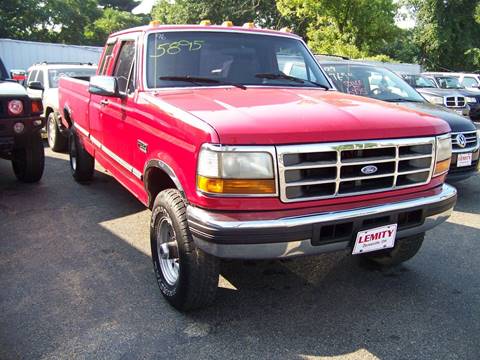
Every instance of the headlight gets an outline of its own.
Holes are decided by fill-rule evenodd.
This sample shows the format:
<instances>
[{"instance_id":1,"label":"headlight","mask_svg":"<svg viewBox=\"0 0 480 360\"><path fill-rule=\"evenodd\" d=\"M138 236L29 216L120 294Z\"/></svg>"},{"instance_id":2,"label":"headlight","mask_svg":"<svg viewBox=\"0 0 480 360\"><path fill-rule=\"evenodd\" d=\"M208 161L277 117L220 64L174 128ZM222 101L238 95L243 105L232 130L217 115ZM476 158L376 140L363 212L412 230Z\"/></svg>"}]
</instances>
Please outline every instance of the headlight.
<instances>
[{"instance_id":1,"label":"headlight","mask_svg":"<svg viewBox=\"0 0 480 360\"><path fill-rule=\"evenodd\" d=\"M211 194L224 195L258 195L269 196L276 195L276 188L274 158L275 151L273 147L257 147L253 146L239 147L217 146L206 144L202 147L199 155L197 171L197 189L202 192Z\"/></svg>"},{"instance_id":2,"label":"headlight","mask_svg":"<svg viewBox=\"0 0 480 360\"><path fill-rule=\"evenodd\" d=\"M436 161L435 168L433 176L437 176L441 175L445 173L449 170L452 152L451 137L450 133L445 135L439 136L436 139Z\"/></svg>"},{"instance_id":3,"label":"headlight","mask_svg":"<svg viewBox=\"0 0 480 360\"><path fill-rule=\"evenodd\" d=\"M429 102L433 104L440 105L444 105L444 101L443 97L431 95L426 94L422 94L425 99Z\"/></svg>"},{"instance_id":4,"label":"headlight","mask_svg":"<svg viewBox=\"0 0 480 360\"><path fill-rule=\"evenodd\" d=\"M468 104L469 103L476 103L477 101L478 100L474 97L467 97L465 98Z\"/></svg>"}]
</instances>

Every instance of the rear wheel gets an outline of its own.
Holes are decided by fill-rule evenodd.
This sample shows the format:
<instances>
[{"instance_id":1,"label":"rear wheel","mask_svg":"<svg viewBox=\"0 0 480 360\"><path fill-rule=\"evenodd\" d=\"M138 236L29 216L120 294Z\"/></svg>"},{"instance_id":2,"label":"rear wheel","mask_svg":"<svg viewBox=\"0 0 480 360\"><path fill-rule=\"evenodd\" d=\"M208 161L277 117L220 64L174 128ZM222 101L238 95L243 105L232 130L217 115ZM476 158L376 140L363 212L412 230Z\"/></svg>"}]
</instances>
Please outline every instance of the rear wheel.
<instances>
[{"instance_id":1,"label":"rear wheel","mask_svg":"<svg viewBox=\"0 0 480 360\"><path fill-rule=\"evenodd\" d=\"M152 259L157 280L161 293L171 305L180 310L184 311L204 307L213 302L217 291L219 274L219 260L197 248L194 243L187 224L185 203L179 191L174 189L161 191L156 198L153 206L150 231Z\"/></svg>"},{"instance_id":2,"label":"rear wheel","mask_svg":"<svg viewBox=\"0 0 480 360\"><path fill-rule=\"evenodd\" d=\"M67 139L60 131L57 124L54 113L52 112L48 115L46 129L47 127L47 138L49 146L52 150L52 151L59 152L65 151L67 147Z\"/></svg>"},{"instance_id":3,"label":"rear wheel","mask_svg":"<svg viewBox=\"0 0 480 360\"><path fill-rule=\"evenodd\" d=\"M44 169L44 150L42 138L39 132L35 132L30 134L22 147L13 150L12 164L14 172L18 180L29 183L38 182L42 177Z\"/></svg>"},{"instance_id":4,"label":"rear wheel","mask_svg":"<svg viewBox=\"0 0 480 360\"><path fill-rule=\"evenodd\" d=\"M68 148L69 148L70 168L71 166L72 175L76 181L82 183L90 181L92 179L94 171L94 159L85 149L74 129L72 129L69 135Z\"/></svg>"},{"instance_id":5,"label":"rear wheel","mask_svg":"<svg viewBox=\"0 0 480 360\"><path fill-rule=\"evenodd\" d=\"M369 261L381 266L388 267L394 266L404 262L410 259L417 254L421 247L424 239L424 233L421 234L397 240L394 248L389 250L384 250L376 252L368 253L360 255L363 258Z\"/></svg>"}]
</instances>

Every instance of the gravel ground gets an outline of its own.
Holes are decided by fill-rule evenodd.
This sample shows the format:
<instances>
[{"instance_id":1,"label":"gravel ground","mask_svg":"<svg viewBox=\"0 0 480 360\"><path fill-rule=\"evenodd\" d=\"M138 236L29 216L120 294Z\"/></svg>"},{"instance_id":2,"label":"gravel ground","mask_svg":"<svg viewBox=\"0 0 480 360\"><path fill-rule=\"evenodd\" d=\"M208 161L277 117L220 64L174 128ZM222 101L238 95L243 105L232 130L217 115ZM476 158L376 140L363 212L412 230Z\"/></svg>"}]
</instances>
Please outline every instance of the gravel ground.
<instances>
[{"instance_id":1,"label":"gravel ground","mask_svg":"<svg viewBox=\"0 0 480 360\"><path fill-rule=\"evenodd\" d=\"M70 176L66 154L54 154L47 148L45 176L38 185L16 183L8 162L0 160L0 359L159 359L163 358L212 359L480 359L480 175L458 184L459 199L455 212L448 222L429 232L420 253L405 265L390 271L366 268L348 254L338 253L281 262L224 262L216 304L208 309L184 315L174 310L162 298L155 282L149 252L148 234L149 212L112 178L98 168L94 182L85 186L77 185Z\"/></svg>"}]
</instances>

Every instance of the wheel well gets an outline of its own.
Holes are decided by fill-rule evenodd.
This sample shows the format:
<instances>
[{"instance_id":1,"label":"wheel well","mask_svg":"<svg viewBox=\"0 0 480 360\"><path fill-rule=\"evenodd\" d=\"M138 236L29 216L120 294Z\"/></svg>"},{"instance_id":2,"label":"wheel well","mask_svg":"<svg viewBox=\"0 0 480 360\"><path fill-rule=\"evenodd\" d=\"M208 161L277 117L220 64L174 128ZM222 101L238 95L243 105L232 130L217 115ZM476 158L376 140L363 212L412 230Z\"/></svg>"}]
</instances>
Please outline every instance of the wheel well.
<instances>
[{"instance_id":1,"label":"wheel well","mask_svg":"<svg viewBox=\"0 0 480 360\"><path fill-rule=\"evenodd\" d=\"M71 119L69 110L66 108L64 108L63 113L64 118L67 123L68 123L68 127L71 128L73 124L72 119Z\"/></svg>"},{"instance_id":2,"label":"wheel well","mask_svg":"<svg viewBox=\"0 0 480 360\"><path fill-rule=\"evenodd\" d=\"M177 190L177 187L173 181L167 173L161 169L156 167L152 167L147 170L145 176L145 185L148 195L149 208L152 207L156 197L161 191L172 188Z\"/></svg>"}]
</instances>

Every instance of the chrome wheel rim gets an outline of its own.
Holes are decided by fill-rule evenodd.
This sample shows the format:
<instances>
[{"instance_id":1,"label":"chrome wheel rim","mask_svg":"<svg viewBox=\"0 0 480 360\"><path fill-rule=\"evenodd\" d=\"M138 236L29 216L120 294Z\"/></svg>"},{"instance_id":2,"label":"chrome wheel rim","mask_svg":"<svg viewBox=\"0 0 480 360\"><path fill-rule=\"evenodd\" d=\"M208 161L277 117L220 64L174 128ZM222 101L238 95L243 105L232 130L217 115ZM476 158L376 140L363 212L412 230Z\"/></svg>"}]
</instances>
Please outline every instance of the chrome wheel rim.
<instances>
[{"instance_id":1,"label":"chrome wheel rim","mask_svg":"<svg viewBox=\"0 0 480 360\"><path fill-rule=\"evenodd\" d=\"M76 168L76 164L77 160L76 158L77 156L75 140L73 139L71 139L70 150L70 161L71 167L75 172Z\"/></svg>"},{"instance_id":2,"label":"chrome wheel rim","mask_svg":"<svg viewBox=\"0 0 480 360\"><path fill-rule=\"evenodd\" d=\"M178 281L180 264L178 252L178 245L174 228L170 217L166 211L164 211L158 227L157 236L157 254L161 271L166 282L172 287Z\"/></svg>"},{"instance_id":3,"label":"chrome wheel rim","mask_svg":"<svg viewBox=\"0 0 480 360\"><path fill-rule=\"evenodd\" d=\"M52 116L49 116L48 119L47 133L49 146L52 147L54 143L55 139L55 130L56 125L54 120Z\"/></svg>"}]
</instances>

